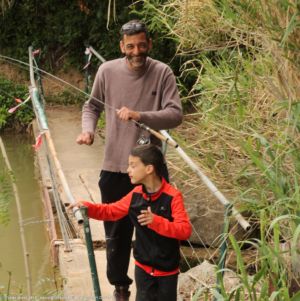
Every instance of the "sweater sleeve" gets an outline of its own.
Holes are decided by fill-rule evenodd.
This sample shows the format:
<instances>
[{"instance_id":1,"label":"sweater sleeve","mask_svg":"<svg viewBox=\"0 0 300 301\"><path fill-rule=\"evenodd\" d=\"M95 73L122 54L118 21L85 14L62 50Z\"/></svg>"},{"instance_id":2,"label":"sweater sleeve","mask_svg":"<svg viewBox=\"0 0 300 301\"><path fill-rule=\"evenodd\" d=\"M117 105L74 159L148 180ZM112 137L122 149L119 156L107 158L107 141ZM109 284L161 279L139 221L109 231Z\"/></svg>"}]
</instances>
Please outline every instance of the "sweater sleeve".
<instances>
[{"instance_id":1,"label":"sweater sleeve","mask_svg":"<svg viewBox=\"0 0 300 301\"><path fill-rule=\"evenodd\" d=\"M109 204L96 204L88 202L84 202L84 207L85 205L88 209L88 217L98 220L111 221L115 221L120 219L124 217L128 214L130 204L132 195L132 192L128 194L120 200L116 202Z\"/></svg>"},{"instance_id":2,"label":"sweater sleeve","mask_svg":"<svg viewBox=\"0 0 300 301\"><path fill-rule=\"evenodd\" d=\"M161 104L161 109L157 111L148 111L140 112L140 121L150 127L156 130L175 128L177 126L182 123L183 116L181 103L176 83L175 77L172 71L168 66L166 69L162 78Z\"/></svg>"},{"instance_id":3,"label":"sweater sleeve","mask_svg":"<svg viewBox=\"0 0 300 301\"><path fill-rule=\"evenodd\" d=\"M105 101L104 92L104 86L105 88L104 81L105 83L104 78L103 72L101 68L102 65L101 65L96 75L93 85L92 91L89 100L84 103L82 111L82 131L85 132L89 132L94 133L100 113L103 111L104 107L103 103L100 103Z\"/></svg>"},{"instance_id":4,"label":"sweater sleeve","mask_svg":"<svg viewBox=\"0 0 300 301\"><path fill-rule=\"evenodd\" d=\"M154 214L154 218L152 223L148 225L148 229L149 228L153 230L159 234L167 237L174 238L180 240L185 240L189 238L192 232L192 228L187 214L184 205L182 195L179 191L173 198L171 206L173 221L169 221L169 220L161 216Z\"/></svg>"}]
</instances>

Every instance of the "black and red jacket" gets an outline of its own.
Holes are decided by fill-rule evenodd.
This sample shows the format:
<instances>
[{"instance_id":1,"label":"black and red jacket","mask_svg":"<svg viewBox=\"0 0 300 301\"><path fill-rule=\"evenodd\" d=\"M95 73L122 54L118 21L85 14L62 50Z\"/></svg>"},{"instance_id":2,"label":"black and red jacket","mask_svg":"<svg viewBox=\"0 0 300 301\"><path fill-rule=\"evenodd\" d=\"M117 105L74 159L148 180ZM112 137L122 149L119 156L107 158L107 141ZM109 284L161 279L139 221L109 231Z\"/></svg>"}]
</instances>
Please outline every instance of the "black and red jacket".
<instances>
[{"instance_id":1,"label":"black and red jacket","mask_svg":"<svg viewBox=\"0 0 300 301\"><path fill-rule=\"evenodd\" d=\"M151 274L155 274L155 269L159 272L171 272L178 269L180 257L179 246L179 240L187 240L191 234L191 225L184 207L183 199L181 193L163 179L161 187L156 193L149 194L142 185L137 186L128 194L120 200L114 203L108 204L96 204L85 202L84 205L88 207L88 216L95 219L107 221L113 221L118 220L128 215L136 230L136 240L134 246L133 254L137 265L149 272L149 267L153 268ZM141 210L146 209L150 206L154 217L153 222L146 226L141 226L137 220L137 216L141 214Z\"/></svg>"}]
</instances>

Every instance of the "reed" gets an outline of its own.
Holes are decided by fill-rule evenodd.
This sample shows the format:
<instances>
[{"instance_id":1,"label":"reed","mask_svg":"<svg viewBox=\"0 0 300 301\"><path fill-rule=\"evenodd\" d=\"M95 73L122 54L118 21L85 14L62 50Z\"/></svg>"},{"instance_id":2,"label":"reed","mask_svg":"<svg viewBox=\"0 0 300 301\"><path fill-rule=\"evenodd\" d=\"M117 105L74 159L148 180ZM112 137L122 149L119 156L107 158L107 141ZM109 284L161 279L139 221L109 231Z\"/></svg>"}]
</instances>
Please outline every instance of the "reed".
<instances>
[{"instance_id":1,"label":"reed","mask_svg":"<svg viewBox=\"0 0 300 301\"><path fill-rule=\"evenodd\" d=\"M145 0L144 5L145 14L151 28L161 28L167 37L177 42L177 54L181 59L181 74L179 78L183 102L189 107L189 112L185 117L185 122L175 133L178 142L189 153L202 169L216 184L223 191L234 200L237 207L251 213L251 219L260 226L260 235L259 239L246 242L257 249L260 255L257 259L255 276L249 277L246 265L239 254L241 247L245 242L238 242L230 235L230 242L238 256L237 270L242 284L232 293L221 291L221 296L215 291L210 293L218 300L295 300L300 297L291 288L293 283L298 281L300 268L297 263L299 243L300 161L300 66L299 47L300 43L299 18L299 1L251 0L240 1L226 0L169 0L165 2ZM183 179L186 193L192 193L198 184L191 180L187 172ZM205 299L206 290L198 292L197 298Z\"/></svg>"},{"instance_id":2,"label":"reed","mask_svg":"<svg viewBox=\"0 0 300 301\"><path fill-rule=\"evenodd\" d=\"M3 158L1 154L0 161L1 170L0 173L0 226L7 225L10 220L9 215L9 207L10 203L13 198L12 192L12 188L10 182L10 178L7 170L5 167L5 163L3 160Z\"/></svg>"}]
</instances>

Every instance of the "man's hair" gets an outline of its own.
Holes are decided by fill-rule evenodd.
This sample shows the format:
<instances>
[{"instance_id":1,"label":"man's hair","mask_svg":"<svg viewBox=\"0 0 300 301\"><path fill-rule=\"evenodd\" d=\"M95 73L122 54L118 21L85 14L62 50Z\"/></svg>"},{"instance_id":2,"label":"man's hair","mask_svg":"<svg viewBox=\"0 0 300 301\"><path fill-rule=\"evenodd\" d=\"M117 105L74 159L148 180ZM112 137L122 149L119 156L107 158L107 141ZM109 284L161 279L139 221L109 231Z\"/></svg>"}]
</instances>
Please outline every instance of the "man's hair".
<instances>
[{"instance_id":1,"label":"man's hair","mask_svg":"<svg viewBox=\"0 0 300 301\"><path fill-rule=\"evenodd\" d=\"M147 28L145 24L141 21L137 19L133 20L132 20L126 23L122 26L120 32L122 40L125 34L129 36L144 32L146 34L146 38L149 39L149 33Z\"/></svg>"},{"instance_id":2,"label":"man's hair","mask_svg":"<svg viewBox=\"0 0 300 301\"><path fill-rule=\"evenodd\" d=\"M151 144L147 144L145 145L140 145L133 148L131 152L131 156L138 157L139 157L143 164L146 165L153 165L156 174L161 177L163 174L163 167L165 163L164 157L160 149L155 145Z\"/></svg>"}]
</instances>

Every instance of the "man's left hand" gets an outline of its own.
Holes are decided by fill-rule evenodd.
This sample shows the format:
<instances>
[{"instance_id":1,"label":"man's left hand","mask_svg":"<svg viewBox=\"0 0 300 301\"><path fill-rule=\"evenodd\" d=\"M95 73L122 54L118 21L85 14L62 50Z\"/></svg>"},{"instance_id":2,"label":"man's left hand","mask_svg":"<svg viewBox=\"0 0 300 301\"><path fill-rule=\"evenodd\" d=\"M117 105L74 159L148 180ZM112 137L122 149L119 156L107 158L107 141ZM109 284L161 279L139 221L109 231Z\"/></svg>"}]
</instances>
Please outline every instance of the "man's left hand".
<instances>
[{"instance_id":1,"label":"man's left hand","mask_svg":"<svg viewBox=\"0 0 300 301\"><path fill-rule=\"evenodd\" d=\"M127 107L123 107L117 111L117 114L120 119L124 121L128 121L128 120L132 119L136 121L139 121L140 119L140 113L135 111L133 111L127 108Z\"/></svg>"}]
</instances>

